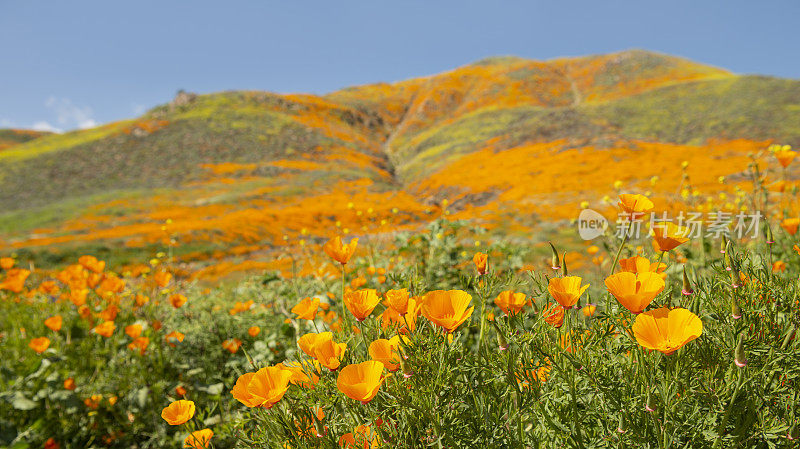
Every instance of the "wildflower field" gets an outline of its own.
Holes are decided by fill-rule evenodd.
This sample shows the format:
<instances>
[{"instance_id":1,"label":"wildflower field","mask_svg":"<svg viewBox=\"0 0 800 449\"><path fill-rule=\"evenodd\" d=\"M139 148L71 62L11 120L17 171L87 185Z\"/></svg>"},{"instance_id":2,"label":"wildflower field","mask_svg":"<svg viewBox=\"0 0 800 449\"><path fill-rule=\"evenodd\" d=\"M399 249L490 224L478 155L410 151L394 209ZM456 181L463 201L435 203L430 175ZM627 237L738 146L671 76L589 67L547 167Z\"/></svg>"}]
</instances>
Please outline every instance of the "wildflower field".
<instances>
[{"instance_id":1,"label":"wildflower field","mask_svg":"<svg viewBox=\"0 0 800 449\"><path fill-rule=\"evenodd\" d=\"M90 254L61 269L30 271L12 257L1 258L0 308L4 321L0 420L2 444L13 448L148 447L712 447L790 447L800 435L797 412L800 358L795 337L798 324L798 256L795 192L769 190L755 158L748 168L753 188L737 195L742 204L770 212L750 236L692 239L680 225L655 226L639 238L610 232L591 242L552 242L545 248L508 244L463 221L449 219L446 209L423 230L344 238L335 234L322 245L307 245L291 258L295 271L314 273L287 277L271 272L213 288L204 287L175 275L169 252L160 253L146 264L118 272ZM645 195L620 192L616 206L629 225L656 207ZM764 158L788 166L795 155L792 150L776 148Z\"/></svg>"},{"instance_id":2,"label":"wildflower field","mask_svg":"<svg viewBox=\"0 0 800 449\"><path fill-rule=\"evenodd\" d=\"M513 59L490 59L436 77L347 89L323 97L245 92L207 95L156 108L141 118L59 135L0 134L0 207L0 311L0 447L60 449L95 448L789 448L799 440L800 349L796 337L800 316L800 222L795 150L772 139L794 140L800 84L738 75L680 60L634 53L542 63ZM764 122L743 120L730 96L741 90L782 100L746 109ZM725 106L712 111L679 107L682 100L716 95ZM86 176L52 176L56 167Z\"/></svg>"}]
</instances>

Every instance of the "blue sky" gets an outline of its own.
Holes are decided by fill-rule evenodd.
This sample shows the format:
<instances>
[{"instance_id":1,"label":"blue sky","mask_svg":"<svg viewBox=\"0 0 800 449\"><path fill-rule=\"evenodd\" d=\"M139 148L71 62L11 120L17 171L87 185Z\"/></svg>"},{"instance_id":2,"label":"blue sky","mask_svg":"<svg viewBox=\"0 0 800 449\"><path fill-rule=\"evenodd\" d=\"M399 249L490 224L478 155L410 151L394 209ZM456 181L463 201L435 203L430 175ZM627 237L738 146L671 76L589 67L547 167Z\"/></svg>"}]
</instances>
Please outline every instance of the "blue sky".
<instances>
[{"instance_id":1,"label":"blue sky","mask_svg":"<svg viewBox=\"0 0 800 449\"><path fill-rule=\"evenodd\" d=\"M440 72L492 55L513 55L537 59L611 52L637 47L678 55L741 73L756 73L800 79L800 34L796 21L800 14L800 1L679 0L493 1L398 0L394 1L300 0L268 1L90 1L0 0L0 127L32 127L68 130L138 115L148 108L169 101L179 88L202 93L234 89L253 89L287 92L323 93L351 85L382 81L393 81Z\"/></svg>"}]
</instances>

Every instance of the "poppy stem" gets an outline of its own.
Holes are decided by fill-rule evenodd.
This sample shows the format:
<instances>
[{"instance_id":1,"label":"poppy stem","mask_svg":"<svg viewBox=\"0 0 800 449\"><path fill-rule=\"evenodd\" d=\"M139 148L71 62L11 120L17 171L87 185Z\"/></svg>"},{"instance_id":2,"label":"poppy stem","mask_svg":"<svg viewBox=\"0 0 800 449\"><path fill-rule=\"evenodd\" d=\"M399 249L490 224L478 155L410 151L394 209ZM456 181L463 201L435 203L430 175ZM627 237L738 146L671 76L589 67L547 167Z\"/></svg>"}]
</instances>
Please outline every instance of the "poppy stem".
<instances>
[{"instance_id":1,"label":"poppy stem","mask_svg":"<svg viewBox=\"0 0 800 449\"><path fill-rule=\"evenodd\" d=\"M629 233L625 232L622 243L620 245L611 266L611 270L610 271L609 276L613 275L616 268L617 263L621 254L622 250L627 242L629 237Z\"/></svg>"},{"instance_id":2,"label":"poppy stem","mask_svg":"<svg viewBox=\"0 0 800 449\"><path fill-rule=\"evenodd\" d=\"M739 368L738 373L737 384L732 395L730 402L726 410L724 417L717 430L717 439L711 449L715 449L719 447L725 434L725 428L729 420L733 405L737 397L743 382L743 374L744 370L740 369Z\"/></svg>"},{"instance_id":3,"label":"poppy stem","mask_svg":"<svg viewBox=\"0 0 800 449\"><path fill-rule=\"evenodd\" d=\"M483 286L478 292L480 296L481 305L480 324L478 348L479 354L483 354L483 343L485 328L485 323L486 319L485 314L486 301L486 297Z\"/></svg>"}]
</instances>

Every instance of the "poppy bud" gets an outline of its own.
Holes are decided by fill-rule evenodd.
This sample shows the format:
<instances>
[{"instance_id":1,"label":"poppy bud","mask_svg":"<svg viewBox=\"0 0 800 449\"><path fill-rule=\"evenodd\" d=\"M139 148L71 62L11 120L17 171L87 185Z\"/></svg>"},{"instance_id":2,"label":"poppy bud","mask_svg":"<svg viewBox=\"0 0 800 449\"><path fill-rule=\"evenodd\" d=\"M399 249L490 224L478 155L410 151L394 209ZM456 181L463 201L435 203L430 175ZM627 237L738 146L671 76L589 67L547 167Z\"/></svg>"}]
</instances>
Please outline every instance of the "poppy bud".
<instances>
[{"instance_id":1,"label":"poppy bud","mask_svg":"<svg viewBox=\"0 0 800 449\"><path fill-rule=\"evenodd\" d=\"M624 414L620 413L618 426L617 431L621 434L625 433L627 430L627 424L624 418Z\"/></svg>"},{"instance_id":2,"label":"poppy bud","mask_svg":"<svg viewBox=\"0 0 800 449\"><path fill-rule=\"evenodd\" d=\"M773 234L769 225L769 223L766 223L766 228L765 232L766 236L766 242L769 246L775 243Z\"/></svg>"},{"instance_id":3,"label":"poppy bud","mask_svg":"<svg viewBox=\"0 0 800 449\"><path fill-rule=\"evenodd\" d=\"M564 277L567 277L568 276L568 272L566 260L566 250L563 254L561 261L562 261L562 273Z\"/></svg>"},{"instance_id":4,"label":"poppy bud","mask_svg":"<svg viewBox=\"0 0 800 449\"><path fill-rule=\"evenodd\" d=\"M559 260L559 257L558 252L552 242L548 242L551 248L552 253L551 260L551 268L554 270L559 270L561 267Z\"/></svg>"},{"instance_id":5,"label":"poppy bud","mask_svg":"<svg viewBox=\"0 0 800 449\"><path fill-rule=\"evenodd\" d=\"M795 440L800 439L800 427L799 429L797 425L792 425L787 432L787 438L790 440Z\"/></svg>"},{"instance_id":6,"label":"poppy bud","mask_svg":"<svg viewBox=\"0 0 800 449\"><path fill-rule=\"evenodd\" d=\"M404 378L409 378L413 376L413 372L412 372L405 355L404 354L402 350L399 358L399 362L402 370Z\"/></svg>"},{"instance_id":7,"label":"poppy bud","mask_svg":"<svg viewBox=\"0 0 800 449\"><path fill-rule=\"evenodd\" d=\"M793 326L789 331L784 339L784 340L781 346L781 350L785 350L788 348L792 341L796 333L797 327Z\"/></svg>"},{"instance_id":8,"label":"poppy bud","mask_svg":"<svg viewBox=\"0 0 800 449\"><path fill-rule=\"evenodd\" d=\"M736 289L737 288L741 287L741 280L739 271L737 267L733 266L731 266L730 271L730 276L732 284L732 288Z\"/></svg>"},{"instance_id":9,"label":"poppy bud","mask_svg":"<svg viewBox=\"0 0 800 449\"><path fill-rule=\"evenodd\" d=\"M682 294L686 296L690 296L695 292L692 288L686 272L686 267L684 264L683 271L683 279Z\"/></svg>"},{"instance_id":10,"label":"poppy bud","mask_svg":"<svg viewBox=\"0 0 800 449\"><path fill-rule=\"evenodd\" d=\"M655 412L656 404L656 400L655 402L654 395L653 397L648 389L645 407L646 412Z\"/></svg>"},{"instance_id":11,"label":"poppy bud","mask_svg":"<svg viewBox=\"0 0 800 449\"><path fill-rule=\"evenodd\" d=\"M496 321L490 321L494 327L496 332L499 349L503 351L507 350L509 345L506 338L500 329Z\"/></svg>"},{"instance_id":12,"label":"poppy bud","mask_svg":"<svg viewBox=\"0 0 800 449\"><path fill-rule=\"evenodd\" d=\"M745 356L744 347L744 339L742 335L740 335L738 341L734 354L735 356L734 362L737 367L742 368L747 365L747 360Z\"/></svg>"},{"instance_id":13,"label":"poppy bud","mask_svg":"<svg viewBox=\"0 0 800 449\"><path fill-rule=\"evenodd\" d=\"M742 314L742 312L739 305L738 306L738 301L734 298L732 302L731 316L732 318L737 320L741 318Z\"/></svg>"},{"instance_id":14,"label":"poppy bud","mask_svg":"<svg viewBox=\"0 0 800 449\"><path fill-rule=\"evenodd\" d=\"M722 254L726 254L728 245L729 243L725 234L722 234L722 237L720 245L720 253ZM728 265L727 262L727 257L726 260L726 266Z\"/></svg>"}]
</instances>

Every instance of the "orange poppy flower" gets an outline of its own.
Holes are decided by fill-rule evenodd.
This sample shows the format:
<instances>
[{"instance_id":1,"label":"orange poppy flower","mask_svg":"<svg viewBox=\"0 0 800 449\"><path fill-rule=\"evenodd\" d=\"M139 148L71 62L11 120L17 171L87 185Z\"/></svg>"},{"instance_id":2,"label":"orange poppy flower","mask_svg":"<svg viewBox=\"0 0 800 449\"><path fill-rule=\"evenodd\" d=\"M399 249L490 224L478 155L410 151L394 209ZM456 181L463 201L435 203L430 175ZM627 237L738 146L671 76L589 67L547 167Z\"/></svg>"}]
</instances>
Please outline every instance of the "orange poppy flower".
<instances>
[{"instance_id":1,"label":"orange poppy flower","mask_svg":"<svg viewBox=\"0 0 800 449\"><path fill-rule=\"evenodd\" d=\"M621 259L619 262L622 271L635 273L654 272L661 274L666 270L666 264L663 263L657 264L644 257L639 256L636 256L625 259ZM663 278L665 275L662 275Z\"/></svg>"},{"instance_id":2,"label":"orange poppy flower","mask_svg":"<svg viewBox=\"0 0 800 449\"><path fill-rule=\"evenodd\" d=\"M785 168L788 167L797 155L797 152L790 150L779 150L774 153L774 155L779 162L781 166Z\"/></svg>"},{"instance_id":3,"label":"orange poppy flower","mask_svg":"<svg viewBox=\"0 0 800 449\"><path fill-rule=\"evenodd\" d=\"M501 308L506 315L514 315L520 312L524 306L532 304L531 302L524 293L519 293L510 290L501 292L494 301L497 306Z\"/></svg>"},{"instance_id":4,"label":"orange poppy flower","mask_svg":"<svg viewBox=\"0 0 800 449\"><path fill-rule=\"evenodd\" d=\"M129 342L128 348L131 350L138 350L141 356L144 354L148 346L150 341L148 337L136 337L130 344Z\"/></svg>"},{"instance_id":5,"label":"orange poppy flower","mask_svg":"<svg viewBox=\"0 0 800 449\"><path fill-rule=\"evenodd\" d=\"M689 342L699 337L702 333L703 328L701 319L686 309L680 308L670 309L662 307L638 315L632 327L634 335L640 345L648 349L657 350L667 355L671 354Z\"/></svg>"},{"instance_id":6,"label":"orange poppy flower","mask_svg":"<svg viewBox=\"0 0 800 449\"><path fill-rule=\"evenodd\" d=\"M687 228L676 225L674 223L668 222L652 227L651 231L656 247L659 251L669 251L680 245L689 241Z\"/></svg>"},{"instance_id":7,"label":"orange poppy flower","mask_svg":"<svg viewBox=\"0 0 800 449\"><path fill-rule=\"evenodd\" d=\"M325 253L336 261L343 265L347 263L353 255L358 243L358 238L354 238L347 244L343 244L341 237L336 236L324 244L323 249Z\"/></svg>"},{"instance_id":8,"label":"orange poppy flower","mask_svg":"<svg viewBox=\"0 0 800 449\"><path fill-rule=\"evenodd\" d=\"M529 370L523 369L515 373L516 380L521 388L530 389L535 382L542 383L546 382L548 375L552 368L547 360L546 362L548 363ZM563 308L557 307L561 309L563 312Z\"/></svg>"},{"instance_id":9,"label":"orange poppy flower","mask_svg":"<svg viewBox=\"0 0 800 449\"><path fill-rule=\"evenodd\" d=\"M362 321L367 318L374 309L380 302L380 298L377 294L376 290L372 289L367 289L344 293L344 303L349 311L353 314L357 321Z\"/></svg>"},{"instance_id":10,"label":"orange poppy flower","mask_svg":"<svg viewBox=\"0 0 800 449\"><path fill-rule=\"evenodd\" d=\"M56 295L61 291L58 285L55 281L50 280L40 283L38 290L43 293L50 295Z\"/></svg>"},{"instance_id":11,"label":"orange poppy flower","mask_svg":"<svg viewBox=\"0 0 800 449\"><path fill-rule=\"evenodd\" d=\"M52 436L45 441L43 448L46 449L61 449L61 446Z\"/></svg>"},{"instance_id":12,"label":"orange poppy flower","mask_svg":"<svg viewBox=\"0 0 800 449\"><path fill-rule=\"evenodd\" d=\"M484 253L479 252L474 254L473 258L473 262L479 274L483 275L486 273L488 266L488 256Z\"/></svg>"},{"instance_id":13,"label":"orange poppy flower","mask_svg":"<svg viewBox=\"0 0 800 449\"><path fill-rule=\"evenodd\" d=\"M232 338L234 339L229 339L222 342L222 347L230 352L231 354L236 353L242 344L242 341L236 338Z\"/></svg>"},{"instance_id":14,"label":"orange poppy flower","mask_svg":"<svg viewBox=\"0 0 800 449\"><path fill-rule=\"evenodd\" d=\"M564 308L568 309L574 307L580 297L591 284L587 284L581 287L582 278L575 276L568 276L557 278L550 278L548 286L548 291L555 300Z\"/></svg>"},{"instance_id":15,"label":"orange poppy flower","mask_svg":"<svg viewBox=\"0 0 800 449\"><path fill-rule=\"evenodd\" d=\"M29 270L17 268L13 268L6 271L6 276L2 283L0 281L0 290L7 290L16 293L22 292L26 280L31 273Z\"/></svg>"},{"instance_id":16,"label":"orange poppy flower","mask_svg":"<svg viewBox=\"0 0 800 449\"><path fill-rule=\"evenodd\" d=\"M256 398L250 394L247 388L255 373L251 372L240 375L231 391L232 396L247 407L256 407L260 405Z\"/></svg>"},{"instance_id":17,"label":"orange poppy flower","mask_svg":"<svg viewBox=\"0 0 800 449\"><path fill-rule=\"evenodd\" d=\"M213 436L213 431L207 428L201 430L195 431L185 438L183 447L186 448L202 449L207 448L210 441Z\"/></svg>"},{"instance_id":18,"label":"orange poppy flower","mask_svg":"<svg viewBox=\"0 0 800 449\"><path fill-rule=\"evenodd\" d=\"M270 408L276 403L281 400L288 388L290 380L292 376L291 372L279 366L272 366L258 370L247 384L247 390L253 403L266 408Z\"/></svg>"},{"instance_id":19,"label":"orange poppy flower","mask_svg":"<svg viewBox=\"0 0 800 449\"><path fill-rule=\"evenodd\" d=\"M137 307L141 307L148 303L150 299L149 297L139 293L137 293L134 298L135 303Z\"/></svg>"},{"instance_id":20,"label":"orange poppy flower","mask_svg":"<svg viewBox=\"0 0 800 449\"><path fill-rule=\"evenodd\" d=\"M32 339L29 343L29 347L35 351L36 353L40 354L46 350L47 350L50 344L50 339L46 337L39 337Z\"/></svg>"},{"instance_id":21,"label":"orange poppy flower","mask_svg":"<svg viewBox=\"0 0 800 449\"><path fill-rule=\"evenodd\" d=\"M620 194L618 204L619 208L633 218L639 218L646 212L652 210L654 206L653 202L644 195L636 194Z\"/></svg>"},{"instance_id":22,"label":"orange poppy flower","mask_svg":"<svg viewBox=\"0 0 800 449\"><path fill-rule=\"evenodd\" d=\"M584 316L589 317L593 316L595 314L596 310L596 306L593 304L588 304L582 308L582 312Z\"/></svg>"},{"instance_id":23,"label":"orange poppy flower","mask_svg":"<svg viewBox=\"0 0 800 449\"><path fill-rule=\"evenodd\" d=\"M393 372L398 370L400 366L399 354L398 349L400 344L399 340L399 336L394 336L390 339L379 339L374 341L370 344L368 352L372 360L382 362L386 369Z\"/></svg>"},{"instance_id":24,"label":"orange poppy flower","mask_svg":"<svg viewBox=\"0 0 800 449\"><path fill-rule=\"evenodd\" d=\"M0 269L4 270L8 270L12 268L15 264L15 260L13 258L7 257L0 257Z\"/></svg>"},{"instance_id":25,"label":"orange poppy flower","mask_svg":"<svg viewBox=\"0 0 800 449\"><path fill-rule=\"evenodd\" d=\"M332 332L313 333L308 333L302 336L298 340L298 345L302 351L311 357L314 357L314 346L320 342L326 340L330 340L334 337Z\"/></svg>"},{"instance_id":26,"label":"orange poppy flower","mask_svg":"<svg viewBox=\"0 0 800 449\"><path fill-rule=\"evenodd\" d=\"M408 310L409 294L408 290L404 288L405 289L400 289L390 290L385 293L386 300L384 301L384 305L393 309L400 315L405 315Z\"/></svg>"},{"instance_id":27,"label":"orange poppy flower","mask_svg":"<svg viewBox=\"0 0 800 449\"><path fill-rule=\"evenodd\" d=\"M341 436L338 443L341 448L354 449L368 449L380 447L381 443L378 433L369 426L360 425L352 432L347 433Z\"/></svg>"},{"instance_id":28,"label":"orange poppy flower","mask_svg":"<svg viewBox=\"0 0 800 449\"><path fill-rule=\"evenodd\" d=\"M195 405L193 401L185 400L179 400L174 402L173 402L163 409L161 415L166 422L171 425L179 425L185 423L195 415Z\"/></svg>"},{"instance_id":29,"label":"orange poppy flower","mask_svg":"<svg viewBox=\"0 0 800 449\"><path fill-rule=\"evenodd\" d=\"M185 396L187 392L186 388L180 385L175 388L175 392L177 396L183 397Z\"/></svg>"},{"instance_id":30,"label":"orange poppy flower","mask_svg":"<svg viewBox=\"0 0 800 449\"><path fill-rule=\"evenodd\" d=\"M62 328L63 320L62 316L58 315L55 315L44 320L44 325L53 331L58 332Z\"/></svg>"},{"instance_id":31,"label":"orange poppy flower","mask_svg":"<svg viewBox=\"0 0 800 449\"><path fill-rule=\"evenodd\" d=\"M563 325L565 312L564 313L564 308L554 303L549 303L543 312L543 317L546 323L551 325L556 328L559 328Z\"/></svg>"},{"instance_id":32,"label":"orange poppy flower","mask_svg":"<svg viewBox=\"0 0 800 449\"><path fill-rule=\"evenodd\" d=\"M326 339L316 343L313 347L313 356L320 364L333 371L339 368L341 360L347 347L347 343L336 343L331 339Z\"/></svg>"},{"instance_id":33,"label":"orange poppy flower","mask_svg":"<svg viewBox=\"0 0 800 449\"><path fill-rule=\"evenodd\" d=\"M95 327L94 330L95 333L104 337L108 338L112 336L116 328L114 321L104 321L104 322Z\"/></svg>"},{"instance_id":34,"label":"orange poppy flower","mask_svg":"<svg viewBox=\"0 0 800 449\"><path fill-rule=\"evenodd\" d=\"M74 379L70 377L64 380L63 385L64 389L72 391L76 389L76 383Z\"/></svg>"},{"instance_id":35,"label":"orange poppy flower","mask_svg":"<svg viewBox=\"0 0 800 449\"><path fill-rule=\"evenodd\" d=\"M97 409L99 406L102 399L102 395L96 394L94 394L84 400L84 403L88 408L93 409Z\"/></svg>"},{"instance_id":36,"label":"orange poppy flower","mask_svg":"<svg viewBox=\"0 0 800 449\"><path fill-rule=\"evenodd\" d=\"M114 321L119 313L119 309L116 305L112 304L102 311L99 315L102 320L107 321Z\"/></svg>"},{"instance_id":37,"label":"orange poppy flower","mask_svg":"<svg viewBox=\"0 0 800 449\"><path fill-rule=\"evenodd\" d=\"M210 441L214 434L212 430L208 428L192 432L184 441L184 448L204 449L208 447Z\"/></svg>"},{"instance_id":38,"label":"orange poppy flower","mask_svg":"<svg viewBox=\"0 0 800 449\"><path fill-rule=\"evenodd\" d=\"M449 332L452 332L472 315L475 306L469 306L471 301L471 296L466 292L459 290L452 290L448 291L440 290L435 290L424 295L422 302L421 312L423 316L433 323L440 326Z\"/></svg>"},{"instance_id":39,"label":"orange poppy flower","mask_svg":"<svg viewBox=\"0 0 800 449\"><path fill-rule=\"evenodd\" d=\"M256 326L253 326L248 329L248 335L251 337L255 337L259 334L261 330L260 327Z\"/></svg>"},{"instance_id":40,"label":"orange poppy flower","mask_svg":"<svg viewBox=\"0 0 800 449\"><path fill-rule=\"evenodd\" d=\"M779 260L774 262L772 268L773 272L782 272L786 270L786 263L783 261Z\"/></svg>"},{"instance_id":41,"label":"orange poppy flower","mask_svg":"<svg viewBox=\"0 0 800 449\"><path fill-rule=\"evenodd\" d=\"M104 269L106 265L104 261L99 261L95 256L86 255L82 256L78 259L78 263L85 268L95 273L101 273Z\"/></svg>"},{"instance_id":42,"label":"orange poppy flower","mask_svg":"<svg viewBox=\"0 0 800 449\"><path fill-rule=\"evenodd\" d=\"M319 377L321 373L321 366L319 362L315 360L305 360L300 363L287 362L283 362L277 365L282 367L290 372L292 375L290 382L295 385L305 388L313 388L319 381Z\"/></svg>"},{"instance_id":43,"label":"orange poppy flower","mask_svg":"<svg viewBox=\"0 0 800 449\"><path fill-rule=\"evenodd\" d=\"M800 218L789 218L783 220L780 225L786 232L793 236L797 233L798 228L800 225Z\"/></svg>"},{"instance_id":44,"label":"orange poppy flower","mask_svg":"<svg viewBox=\"0 0 800 449\"><path fill-rule=\"evenodd\" d=\"M157 286L163 288L167 286L172 278L172 276L169 272L163 271L158 271L153 275L153 279Z\"/></svg>"},{"instance_id":45,"label":"orange poppy flower","mask_svg":"<svg viewBox=\"0 0 800 449\"><path fill-rule=\"evenodd\" d=\"M665 284L664 280L658 274L650 272L636 274L628 272L619 272L605 279L605 284L609 292L626 308L633 313L637 314L641 313L664 288Z\"/></svg>"},{"instance_id":46,"label":"orange poppy flower","mask_svg":"<svg viewBox=\"0 0 800 449\"><path fill-rule=\"evenodd\" d=\"M172 331L174 332L171 332L165 336L165 340L171 345L169 346L175 347L175 344L183 341L186 335L182 333L177 331Z\"/></svg>"},{"instance_id":47,"label":"orange poppy flower","mask_svg":"<svg viewBox=\"0 0 800 449\"><path fill-rule=\"evenodd\" d=\"M170 304L175 308L179 308L187 302L187 298L184 295L176 293L170 296L169 299Z\"/></svg>"},{"instance_id":48,"label":"orange poppy flower","mask_svg":"<svg viewBox=\"0 0 800 449\"><path fill-rule=\"evenodd\" d=\"M132 324L125 327L124 331L126 335L133 339L137 338L142 335L141 334L143 329L141 324Z\"/></svg>"},{"instance_id":49,"label":"orange poppy flower","mask_svg":"<svg viewBox=\"0 0 800 449\"><path fill-rule=\"evenodd\" d=\"M366 404L372 400L379 390L384 378L382 376L384 367L383 363L374 360L346 366L342 369L337 378L337 388L348 397Z\"/></svg>"},{"instance_id":50,"label":"orange poppy flower","mask_svg":"<svg viewBox=\"0 0 800 449\"><path fill-rule=\"evenodd\" d=\"M81 306L85 305L87 296L89 291L88 289L79 289L77 290L71 290L69 296L70 301L77 307L81 307Z\"/></svg>"},{"instance_id":51,"label":"orange poppy flower","mask_svg":"<svg viewBox=\"0 0 800 449\"><path fill-rule=\"evenodd\" d=\"M316 316L320 302L319 298L306 297L291 309L292 313L296 314L298 319L313 320Z\"/></svg>"}]
</instances>

